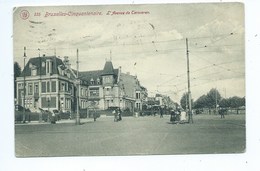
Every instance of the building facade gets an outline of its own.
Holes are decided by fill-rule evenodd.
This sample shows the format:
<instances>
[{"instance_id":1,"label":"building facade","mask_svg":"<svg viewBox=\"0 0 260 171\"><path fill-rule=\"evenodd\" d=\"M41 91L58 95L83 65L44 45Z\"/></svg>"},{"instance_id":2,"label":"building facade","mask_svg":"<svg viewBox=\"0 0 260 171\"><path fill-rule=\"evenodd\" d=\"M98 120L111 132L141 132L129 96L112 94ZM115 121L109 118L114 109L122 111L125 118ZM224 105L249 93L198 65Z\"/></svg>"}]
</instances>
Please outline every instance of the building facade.
<instances>
[{"instance_id":1,"label":"building facade","mask_svg":"<svg viewBox=\"0 0 260 171\"><path fill-rule=\"evenodd\" d=\"M82 71L78 72L70 67L68 57L65 57L63 61L59 58L55 56L44 56L40 57L30 58L23 70L21 76L17 78L16 82L17 86L17 95L16 104L23 106L33 111L46 110L57 110L65 112L74 112L77 108L77 97L79 100L79 109L86 109L92 105L95 104L98 109L105 110L114 107L120 107L123 111L124 109L135 110L142 110L142 106L146 99L147 95L147 91L140 83L136 76L133 76L128 73L121 73L121 67L114 69L112 61L108 60L106 61L103 69L91 71Z\"/></svg>"},{"instance_id":2,"label":"building facade","mask_svg":"<svg viewBox=\"0 0 260 171\"><path fill-rule=\"evenodd\" d=\"M75 77L74 73L65 66L62 60L56 57L47 57L43 56L30 59L22 72L21 77L17 77L16 83L17 85L17 99L16 103L29 109L32 111L39 111L39 109L50 110L58 109L64 111L72 111L74 106L75 98L75 88L74 83Z\"/></svg>"}]
</instances>

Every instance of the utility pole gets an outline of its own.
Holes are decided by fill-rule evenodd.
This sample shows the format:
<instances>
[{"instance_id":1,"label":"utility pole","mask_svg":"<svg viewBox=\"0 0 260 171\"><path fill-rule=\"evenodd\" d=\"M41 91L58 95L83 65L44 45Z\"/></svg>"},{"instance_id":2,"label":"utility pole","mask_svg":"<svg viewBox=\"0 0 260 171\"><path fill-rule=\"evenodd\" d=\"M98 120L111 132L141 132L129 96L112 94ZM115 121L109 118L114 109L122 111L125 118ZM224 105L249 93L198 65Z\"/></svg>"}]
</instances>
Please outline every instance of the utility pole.
<instances>
[{"instance_id":1,"label":"utility pole","mask_svg":"<svg viewBox=\"0 0 260 171\"><path fill-rule=\"evenodd\" d=\"M216 113L214 114L217 114L217 89L216 87L215 94L215 111Z\"/></svg>"},{"instance_id":2,"label":"utility pole","mask_svg":"<svg viewBox=\"0 0 260 171\"><path fill-rule=\"evenodd\" d=\"M188 44L188 40L186 37L186 47L187 63L187 72L188 88L188 98L189 104L188 117L188 121L189 123L193 123L192 113L191 98L190 82L190 76L189 61L189 55Z\"/></svg>"},{"instance_id":3,"label":"utility pole","mask_svg":"<svg viewBox=\"0 0 260 171\"><path fill-rule=\"evenodd\" d=\"M24 57L23 55L24 61L24 67L23 72L24 70L23 75L23 123L25 123L25 90L26 92L25 85L25 66L26 52L26 47L24 47Z\"/></svg>"},{"instance_id":4,"label":"utility pole","mask_svg":"<svg viewBox=\"0 0 260 171\"><path fill-rule=\"evenodd\" d=\"M38 55L40 58L40 48L38 48Z\"/></svg>"},{"instance_id":5,"label":"utility pole","mask_svg":"<svg viewBox=\"0 0 260 171\"><path fill-rule=\"evenodd\" d=\"M186 108L186 112L188 108L188 96L187 91L185 86L185 100L186 106L185 105Z\"/></svg>"},{"instance_id":6,"label":"utility pole","mask_svg":"<svg viewBox=\"0 0 260 171\"><path fill-rule=\"evenodd\" d=\"M42 59L40 55L40 48L38 48L39 58L40 62L39 71L39 78L40 76L39 81L39 86L38 84L39 90L39 95L41 95L41 85L42 87L41 82L41 77L42 71L41 73L42 69ZM42 112L39 112L39 122L42 122ZM38 100L39 102L40 97ZM41 101L40 102L41 104Z\"/></svg>"},{"instance_id":7,"label":"utility pole","mask_svg":"<svg viewBox=\"0 0 260 171\"><path fill-rule=\"evenodd\" d=\"M76 121L76 125L80 125L80 121L79 106L79 98L80 92L79 87L80 89L79 84L80 84L79 77L79 62L78 57L79 59L78 50L77 48L77 63L76 61L77 65L77 79L76 83L77 89L77 96L76 94L77 98L77 106Z\"/></svg>"},{"instance_id":8,"label":"utility pole","mask_svg":"<svg viewBox=\"0 0 260 171\"><path fill-rule=\"evenodd\" d=\"M112 61L112 51L110 49L110 61Z\"/></svg>"}]
</instances>

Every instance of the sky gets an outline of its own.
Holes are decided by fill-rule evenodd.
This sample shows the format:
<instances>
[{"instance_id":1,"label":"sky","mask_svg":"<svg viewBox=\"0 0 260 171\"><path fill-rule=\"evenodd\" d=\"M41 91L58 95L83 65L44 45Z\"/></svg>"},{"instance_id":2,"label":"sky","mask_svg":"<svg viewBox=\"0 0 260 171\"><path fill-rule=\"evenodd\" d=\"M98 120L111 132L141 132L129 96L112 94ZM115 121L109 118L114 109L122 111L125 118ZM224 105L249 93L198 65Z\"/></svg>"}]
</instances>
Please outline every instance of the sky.
<instances>
[{"instance_id":1,"label":"sky","mask_svg":"<svg viewBox=\"0 0 260 171\"><path fill-rule=\"evenodd\" d=\"M223 97L239 96L245 97L245 67L244 8L242 3L205 3L203 4L175 4L153 5L117 5L95 6L68 6L46 7L21 7L14 9L13 18L13 52L14 58L23 68L23 48L26 47L27 62L29 58L45 54L47 56L55 54L60 57L69 56L72 67L76 69L76 50L79 49L80 70L83 71L103 69L106 60L111 58L115 69L122 66L122 72L128 72L137 76L143 86L148 89L149 96L153 96L158 93L170 96L174 101L179 102L182 95L187 89L187 70L186 39L188 43L192 99L196 99L207 92L212 88L217 88ZM92 15L76 16L50 16L54 15L82 13L92 12ZM30 17L21 18L21 12L27 10Z\"/></svg>"}]
</instances>

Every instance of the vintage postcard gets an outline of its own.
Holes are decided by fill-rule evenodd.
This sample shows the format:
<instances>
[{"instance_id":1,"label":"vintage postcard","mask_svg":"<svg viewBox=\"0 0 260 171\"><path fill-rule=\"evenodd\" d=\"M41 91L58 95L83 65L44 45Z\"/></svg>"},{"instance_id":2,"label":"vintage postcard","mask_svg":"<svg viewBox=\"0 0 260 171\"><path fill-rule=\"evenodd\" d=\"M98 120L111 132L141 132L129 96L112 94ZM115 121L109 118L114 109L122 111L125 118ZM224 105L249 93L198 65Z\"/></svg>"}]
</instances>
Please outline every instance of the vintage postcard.
<instances>
[{"instance_id":1,"label":"vintage postcard","mask_svg":"<svg viewBox=\"0 0 260 171\"><path fill-rule=\"evenodd\" d=\"M13 47L14 63L15 153L17 157L105 156L148 155L203 154L243 153L246 149L245 100L245 42L244 5L240 3L192 3L190 4L95 5L67 6L29 6L17 7L13 9Z\"/></svg>"}]
</instances>

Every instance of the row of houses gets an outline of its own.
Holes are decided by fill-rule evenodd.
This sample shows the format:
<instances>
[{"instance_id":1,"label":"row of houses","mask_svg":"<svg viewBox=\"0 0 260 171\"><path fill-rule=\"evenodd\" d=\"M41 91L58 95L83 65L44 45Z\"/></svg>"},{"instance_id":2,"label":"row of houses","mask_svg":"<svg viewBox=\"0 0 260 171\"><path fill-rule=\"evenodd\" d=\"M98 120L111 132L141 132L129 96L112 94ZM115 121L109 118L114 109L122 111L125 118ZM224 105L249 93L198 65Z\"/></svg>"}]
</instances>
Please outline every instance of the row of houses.
<instances>
[{"instance_id":1,"label":"row of houses","mask_svg":"<svg viewBox=\"0 0 260 171\"><path fill-rule=\"evenodd\" d=\"M22 72L21 76L16 78L16 104L23 106L33 111L38 111L39 109L48 110L57 110L65 112L74 112L77 108L77 101L78 101L80 109L85 109L94 104L99 110L105 110L114 107L119 107L123 110L128 108L130 111L137 110L142 110L143 105L146 103L148 94L147 93L147 89L141 85L137 77L128 73L122 73L121 66L115 69L111 60L106 60L103 69L90 71L80 71L78 72L74 69L72 69L68 57L64 57L64 61L57 56L42 56L40 57L34 57L29 59Z\"/></svg>"}]
</instances>

